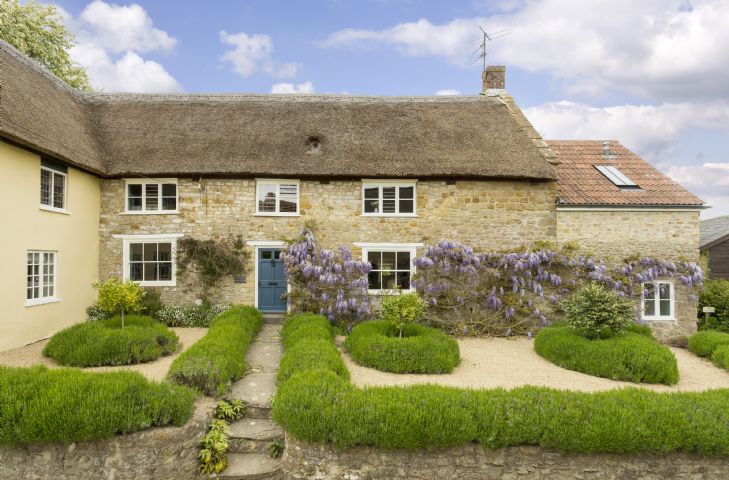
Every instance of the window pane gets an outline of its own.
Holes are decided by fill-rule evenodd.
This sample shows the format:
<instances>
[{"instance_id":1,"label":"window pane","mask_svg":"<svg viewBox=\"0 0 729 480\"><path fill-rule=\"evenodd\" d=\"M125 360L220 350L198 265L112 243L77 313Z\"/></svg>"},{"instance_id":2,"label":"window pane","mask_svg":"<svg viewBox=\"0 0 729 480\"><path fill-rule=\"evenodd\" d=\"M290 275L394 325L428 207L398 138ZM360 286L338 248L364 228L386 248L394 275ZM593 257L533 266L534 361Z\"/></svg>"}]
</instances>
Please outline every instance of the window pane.
<instances>
[{"instance_id":1,"label":"window pane","mask_svg":"<svg viewBox=\"0 0 729 480\"><path fill-rule=\"evenodd\" d=\"M128 196L131 197L141 197L142 195L142 185L140 184L129 184L128 187Z\"/></svg>"},{"instance_id":2,"label":"window pane","mask_svg":"<svg viewBox=\"0 0 729 480\"><path fill-rule=\"evenodd\" d=\"M144 281L154 281L158 280L158 263L154 262L144 263Z\"/></svg>"},{"instance_id":3,"label":"window pane","mask_svg":"<svg viewBox=\"0 0 729 480\"><path fill-rule=\"evenodd\" d=\"M141 211L142 209L142 198L140 197L129 197L128 200L128 205L127 209L130 211Z\"/></svg>"},{"instance_id":4,"label":"window pane","mask_svg":"<svg viewBox=\"0 0 729 480\"><path fill-rule=\"evenodd\" d=\"M268 184L258 184L258 212L275 212L276 206L276 190L277 186Z\"/></svg>"},{"instance_id":5,"label":"window pane","mask_svg":"<svg viewBox=\"0 0 729 480\"><path fill-rule=\"evenodd\" d=\"M364 209L365 213L379 213L379 200L374 200L366 199L364 205Z\"/></svg>"},{"instance_id":6,"label":"window pane","mask_svg":"<svg viewBox=\"0 0 729 480\"><path fill-rule=\"evenodd\" d=\"M162 187L162 195L168 197L176 197L177 187L177 185L173 184L163 184Z\"/></svg>"},{"instance_id":7,"label":"window pane","mask_svg":"<svg viewBox=\"0 0 729 480\"><path fill-rule=\"evenodd\" d=\"M379 271L370 271L368 274L368 289L381 289L381 275Z\"/></svg>"},{"instance_id":8,"label":"window pane","mask_svg":"<svg viewBox=\"0 0 729 480\"><path fill-rule=\"evenodd\" d=\"M130 246L130 261L143 261L143 248L144 244L140 243L131 243Z\"/></svg>"},{"instance_id":9,"label":"window pane","mask_svg":"<svg viewBox=\"0 0 729 480\"><path fill-rule=\"evenodd\" d=\"M405 290L410 289L410 272L398 272L397 275L397 284L399 288Z\"/></svg>"},{"instance_id":10,"label":"window pane","mask_svg":"<svg viewBox=\"0 0 729 480\"><path fill-rule=\"evenodd\" d=\"M144 261L157 261L157 243L144 243Z\"/></svg>"},{"instance_id":11,"label":"window pane","mask_svg":"<svg viewBox=\"0 0 729 480\"><path fill-rule=\"evenodd\" d=\"M297 207L298 185L289 185L283 184L279 186L279 212L294 213L298 211Z\"/></svg>"},{"instance_id":12,"label":"window pane","mask_svg":"<svg viewBox=\"0 0 729 480\"><path fill-rule=\"evenodd\" d=\"M413 213L414 211L413 207L414 203L413 200L400 200L399 203L399 213Z\"/></svg>"},{"instance_id":13,"label":"window pane","mask_svg":"<svg viewBox=\"0 0 729 480\"><path fill-rule=\"evenodd\" d=\"M271 259L272 252L270 251L262 251L261 254L261 258L264 259Z\"/></svg>"},{"instance_id":14,"label":"window pane","mask_svg":"<svg viewBox=\"0 0 729 480\"><path fill-rule=\"evenodd\" d=\"M130 276L131 280L136 281L143 281L143 263L135 262L130 264Z\"/></svg>"},{"instance_id":15,"label":"window pane","mask_svg":"<svg viewBox=\"0 0 729 480\"><path fill-rule=\"evenodd\" d=\"M399 198L402 199L413 199L414 191L414 187L410 186L412 187L399 187Z\"/></svg>"},{"instance_id":16,"label":"window pane","mask_svg":"<svg viewBox=\"0 0 729 480\"><path fill-rule=\"evenodd\" d=\"M158 260L161 261L170 262L172 258L171 252L172 250L171 243L158 243Z\"/></svg>"},{"instance_id":17,"label":"window pane","mask_svg":"<svg viewBox=\"0 0 729 480\"><path fill-rule=\"evenodd\" d=\"M56 208L64 208L65 202L65 176L61 174L54 173L53 190L53 206Z\"/></svg>"},{"instance_id":18,"label":"window pane","mask_svg":"<svg viewBox=\"0 0 729 480\"><path fill-rule=\"evenodd\" d=\"M382 252L382 270L394 270L396 263L396 252Z\"/></svg>"},{"instance_id":19,"label":"window pane","mask_svg":"<svg viewBox=\"0 0 729 480\"><path fill-rule=\"evenodd\" d=\"M410 252L397 252L397 270L410 270Z\"/></svg>"},{"instance_id":20,"label":"window pane","mask_svg":"<svg viewBox=\"0 0 729 480\"><path fill-rule=\"evenodd\" d=\"M44 205L51 206L51 179L52 173L46 170L41 169L41 188L40 192L41 196L41 204Z\"/></svg>"},{"instance_id":21,"label":"window pane","mask_svg":"<svg viewBox=\"0 0 729 480\"><path fill-rule=\"evenodd\" d=\"M397 289L396 276L395 272L382 272L382 289Z\"/></svg>"},{"instance_id":22,"label":"window pane","mask_svg":"<svg viewBox=\"0 0 729 480\"><path fill-rule=\"evenodd\" d=\"M395 199L396 195L396 187L383 187L382 190L383 199L382 208L382 213L396 213L396 203Z\"/></svg>"},{"instance_id":23,"label":"window pane","mask_svg":"<svg viewBox=\"0 0 729 480\"><path fill-rule=\"evenodd\" d=\"M655 299L654 284L646 284L642 287L644 288L643 294L644 304L644 308L643 315L647 317L655 316Z\"/></svg>"},{"instance_id":24,"label":"window pane","mask_svg":"<svg viewBox=\"0 0 729 480\"><path fill-rule=\"evenodd\" d=\"M670 284L666 283L660 283L659 286L659 298L662 300L669 300L670 298Z\"/></svg>"},{"instance_id":25,"label":"window pane","mask_svg":"<svg viewBox=\"0 0 729 480\"><path fill-rule=\"evenodd\" d=\"M368 261L372 266L372 270L377 270L381 269L381 252L368 252Z\"/></svg>"},{"instance_id":26,"label":"window pane","mask_svg":"<svg viewBox=\"0 0 729 480\"><path fill-rule=\"evenodd\" d=\"M160 262L159 265L159 280L166 281L172 280L172 262Z\"/></svg>"},{"instance_id":27,"label":"window pane","mask_svg":"<svg viewBox=\"0 0 729 480\"><path fill-rule=\"evenodd\" d=\"M176 210L177 206L177 199L174 197L163 197L162 202L162 209L165 210Z\"/></svg>"},{"instance_id":28,"label":"window pane","mask_svg":"<svg viewBox=\"0 0 729 480\"><path fill-rule=\"evenodd\" d=\"M671 304L670 300L660 300L659 305L660 303L660 316L670 316L671 314Z\"/></svg>"},{"instance_id":29,"label":"window pane","mask_svg":"<svg viewBox=\"0 0 729 480\"><path fill-rule=\"evenodd\" d=\"M145 210L149 210L153 211L158 210L159 202L158 196L159 188L159 184L145 184L145 193L146 197L145 202Z\"/></svg>"},{"instance_id":30,"label":"window pane","mask_svg":"<svg viewBox=\"0 0 729 480\"><path fill-rule=\"evenodd\" d=\"M364 198L367 199L378 199L379 197L379 187L368 187L364 189Z\"/></svg>"}]
</instances>

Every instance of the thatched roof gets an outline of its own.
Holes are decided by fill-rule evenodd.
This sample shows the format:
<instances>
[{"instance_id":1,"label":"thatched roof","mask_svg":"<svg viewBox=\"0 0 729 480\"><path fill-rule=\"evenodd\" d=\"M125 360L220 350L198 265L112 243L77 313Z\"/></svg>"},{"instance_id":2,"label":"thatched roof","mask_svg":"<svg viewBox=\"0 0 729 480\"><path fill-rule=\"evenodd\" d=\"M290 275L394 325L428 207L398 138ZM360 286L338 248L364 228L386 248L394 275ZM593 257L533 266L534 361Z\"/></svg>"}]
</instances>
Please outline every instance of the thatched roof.
<instances>
[{"instance_id":1,"label":"thatched roof","mask_svg":"<svg viewBox=\"0 0 729 480\"><path fill-rule=\"evenodd\" d=\"M379 97L320 95L197 95L87 94L71 90L8 45L0 41L0 135L105 176L158 175L202 175L336 177L436 177L517 178L533 180L555 180L551 154L507 94L496 96L436 97ZM310 140L319 140L319 150L311 154Z\"/></svg>"},{"instance_id":2,"label":"thatched roof","mask_svg":"<svg viewBox=\"0 0 729 480\"><path fill-rule=\"evenodd\" d=\"M674 207L703 208L703 201L615 140L609 141L609 157L605 156L603 140L576 141L572 140L547 140L548 144L559 159L557 193L559 205L567 207L596 206L627 207ZM596 165L609 165L617 167L622 173L637 184L637 188L621 188L617 186L597 170Z\"/></svg>"}]
</instances>

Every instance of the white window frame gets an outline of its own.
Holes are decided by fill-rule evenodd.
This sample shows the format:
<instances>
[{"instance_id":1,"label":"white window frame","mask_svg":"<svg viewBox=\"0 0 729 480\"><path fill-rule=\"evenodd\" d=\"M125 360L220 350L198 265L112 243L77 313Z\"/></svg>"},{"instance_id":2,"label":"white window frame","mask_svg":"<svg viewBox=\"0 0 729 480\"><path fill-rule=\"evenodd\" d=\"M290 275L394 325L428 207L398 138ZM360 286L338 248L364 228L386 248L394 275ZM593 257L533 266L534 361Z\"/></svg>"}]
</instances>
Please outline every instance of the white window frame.
<instances>
[{"instance_id":1,"label":"white window frame","mask_svg":"<svg viewBox=\"0 0 729 480\"><path fill-rule=\"evenodd\" d=\"M300 216L301 206L301 189L300 180L296 179L267 179L256 179L255 194L255 212L254 216L270 216L293 217ZM297 189L296 200L296 212L279 212L280 206L279 202L280 198L280 184L291 185L296 185ZM276 193L275 212L261 212L259 209L259 187L263 185L277 185Z\"/></svg>"},{"instance_id":2,"label":"white window frame","mask_svg":"<svg viewBox=\"0 0 729 480\"><path fill-rule=\"evenodd\" d=\"M68 213L67 209L68 199L68 173L41 165L40 167L41 171L46 171L51 174L50 197L51 205L46 205L39 201L40 209L43 210L61 213ZM64 185L63 194L63 208L53 207L54 199L55 174L62 176ZM40 187L43 184L39 184Z\"/></svg>"},{"instance_id":3,"label":"white window frame","mask_svg":"<svg viewBox=\"0 0 729 480\"><path fill-rule=\"evenodd\" d=\"M60 298L57 296L58 272L58 252L53 250L27 250L26 255L26 295L25 306L27 307L51 303L59 302ZM38 286L40 295L42 295L45 284L44 273L44 254L53 254L53 265L54 267L52 288L53 286L53 295L49 296L40 296L36 298L30 299L27 298L27 254L39 254L39 281Z\"/></svg>"},{"instance_id":4,"label":"white window frame","mask_svg":"<svg viewBox=\"0 0 729 480\"><path fill-rule=\"evenodd\" d=\"M362 179L361 196L361 215L365 217L417 217L417 180L393 180L371 179ZM369 212L365 212L365 188L379 187L379 194L378 198L381 206L383 202L382 187L397 187L395 191L395 201L396 213ZM399 199L400 187L413 187L413 213L399 213Z\"/></svg>"},{"instance_id":5,"label":"white window frame","mask_svg":"<svg viewBox=\"0 0 729 480\"><path fill-rule=\"evenodd\" d=\"M148 215L175 214L179 214L179 187L177 178L147 179L130 178L124 180L124 209L123 214L134 215ZM176 188L175 190L176 206L175 210L162 210L163 200L162 189L164 184L174 184ZM129 185L142 185L142 210L129 210ZM158 184L158 210L146 210L146 185L150 184Z\"/></svg>"},{"instance_id":6,"label":"white window frame","mask_svg":"<svg viewBox=\"0 0 729 480\"><path fill-rule=\"evenodd\" d=\"M130 245L134 243L171 243L171 280L155 281L136 281L137 284L144 287L165 287L176 286L176 272L177 240L184 234L153 234L151 235L115 235L114 238L120 238L123 242L123 254L122 258L123 278L125 281L130 278Z\"/></svg>"},{"instance_id":7,"label":"white window frame","mask_svg":"<svg viewBox=\"0 0 729 480\"><path fill-rule=\"evenodd\" d=\"M640 306L641 310L641 317L643 320L658 321L671 321L675 320L675 304L676 300L675 295L675 287L673 282L664 280L657 280L653 282L647 282L642 284L641 298L641 302ZM660 310L660 297L659 288L661 284L669 285L670 305L670 316L663 316L659 314ZM654 302L654 309L655 315L650 316L644 315L646 299L644 297L645 286L651 284L654 286L654 298L650 301Z\"/></svg>"},{"instance_id":8,"label":"white window frame","mask_svg":"<svg viewBox=\"0 0 729 480\"><path fill-rule=\"evenodd\" d=\"M368 293L374 295L389 295L396 294L400 292L405 293L409 293L415 291L412 285L412 277L415 273L416 269L414 261L416 254L417 248L422 247L423 243L371 243L357 242L353 244L362 249L362 258L364 262L368 262L368 254L371 252L410 252L410 273L411 275L410 288L401 290L393 289L368 289Z\"/></svg>"}]
</instances>

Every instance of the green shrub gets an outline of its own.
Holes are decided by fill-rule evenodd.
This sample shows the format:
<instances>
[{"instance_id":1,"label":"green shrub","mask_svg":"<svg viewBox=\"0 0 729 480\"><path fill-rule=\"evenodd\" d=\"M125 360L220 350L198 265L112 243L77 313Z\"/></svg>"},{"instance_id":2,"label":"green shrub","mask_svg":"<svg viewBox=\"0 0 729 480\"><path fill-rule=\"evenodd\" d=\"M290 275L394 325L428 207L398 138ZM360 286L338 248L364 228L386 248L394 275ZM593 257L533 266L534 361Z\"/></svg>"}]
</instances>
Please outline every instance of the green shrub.
<instances>
[{"instance_id":1,"label":"green shrub","mask_svg":"<svg viewBox=\"0 0 729 480\"><path fill-rule=\"evenodd\" d=\"M330 344L333 339L333 335L329 320L325 316L309 313L301 313L289 317L284 324L281 331L281 340L284 348L290 348L302 338L310 339L315 338L328 340Z\"/></svg>"},{"instance_id":2,"label":"green shrub","mask_svg":"<svg viewBox=\"0 0 729 480\"><path fill-rule=\"evenodd\" d=\"M100 309L106 312L115 314L120 313L122 328L125 324L125 314L131 312L136 312L140 311L142 300L146 293L137 283L131 280L127 280L123 281L116 278L111 278L103 282L98 282L93 286L99 290L97 304Z\"/></svg>"},{"instance_id":3,"label":"green shrub","mask_svg":"<svg viewBox=\"0 0 729 480\"><path fill-rule=\"evenodd\" d=\"M729 454L729 389L700 392L660 393L638 388L627 388L594 393L586 393L535 387L523 387L510 390L499 389L475 390L426 385L406 387L374 387L358 389L331 372L305 371L296 374L279 387L273 407L273 418L295 437L302 441L331 443L340 448L367 445L383 448L442 448L476 441L490 449L519 445L537 445L569 452L661 452L682 451L703 454Z\"/></svg>"},{"instance_id":4,"label":"green shrub","mask_svg":"<svg viewBox=\"0 0 729 480\"><path fill-rule=\"evenodd\" d=\"M400 339L400 329L390 322L380 320L363 322L355 327L345 341L345 348L355 362L364 366L371 367L382 371L398 373L450 373L460 362L459 348L456 341L439 330L415 324L404 325Z\"/></svg>"},{"instance_id":5,"label":"green shrub","mask_svg":"<svg viewBox=\"0 0 729 480\"><path fill-rule=\"evenodd\" d=\"M725 333L711 330L705 330L693 334L689 339L688 346L691 351L698 356L710 358L717 347L721 345L729 344L729 333Z\"/></svg>"},{"instance_id":6,"label":"green shrub","mask_svg":"<svg viewBox=\"0 0 729 480\"><path fill-rule=\"evenodd\" d=\"M729 333L729 280L719 279L704 280L703 287L699 294L698 311L698 324L699 330L714 330ZM715 307L715 313L711 315L707 321L702 310L704 306L708 306Z\"/></svg>"},{"instance_id":7,"label":"green shrub","mask_svg":"<svg viewBox=\"0 0 729 480\"><path fill-rule=\"evenodd\" d=\"M53 335L43 350L44 355L55 360L63 365L79 367L88 367L108 365L123 365L147 362L175 352L180 344L176 334L160 323L149 317L127 315L125 319L125 327L121 329L121 319L118 315L105 320L86 322L69 327Z\"/></svg>"},{"instance_id":8,"label":"green shrub","mask_svg":"<svg viewBox=\"0 0 729 480\"><path fill-rule=\"evenodd\" d=\"M216 316L230 308L230 304L218 304L210 305L205 303L201 305L184 306L178 305L164 305L156 312L156 318L169 327L209 327Z\"/></svg>"},{"instance_id":9,"label":"green shrub","mask_svg":"<svg viewBox=\"0 0 729 480\"><path fill-rule=\"evenodd\" d=\"M587 338L606 338L624 330L632 322L634 306L631 301L625 298L621 298L615 291L610 290L599 284L593 282L580 287L576 292L564 300L561 304L565 313L564 318L565 323Z\"/></svg>"},{"instance_id":10,"label":"green shrub","mask_svg":"<svg viewBox=\"0 0 729 480\"><path fill-rule=\"evenodd\" d=\"M399 336L402 336L402 331L405 325L411 324L421 319L425 313L425 304L419 295L415 291L414 293L391 295L384 297L382 301L380 315L382 320L390 323L399 330Z\"/></svg>"},{"instance_id":11,"label":"green shrub","mask_svg":"<svg viewBox=\"0 0 729 480\"><path fill-rule=\"evenodd\" d=\"M724 344L716 347L714 351L711 356L712 362L719 367L729 371L729 344Z\"/></svg>"},{"instance_id":12,"label":"green shrub","mask_svg":"<svg viewBox=\"0 0 729 480\"><path fill-rule=\"evenodd\" d=\"M28 368L14 368L0 367L0 443L15 445L56 442L66 443L84 441L137 431L153 426L173 425L182 426L192 414L195 395L190 389L147 381L140 373L127 371L98 373L89 373L74 369L49 369L39 366Z\"/></svg>"},{"instance_id":13,"label":"green shrub","mask_svg":"<svg viewBox=\"0 0 729 480\"><path fill-rule=\"evenodd\" d=\"M339 352L330 339L302 338L294 345L286 350L285 354L281 360L277 377L277 380L279 384L287 380L290 376L299 371L310 370L329 370L341 377L348 380L349 378L349 372L345 365Z\"/></svg>"},{"instance_id":14,"label":"green shrub","mask_svg":"<svg viewBox=\"0 0 729 480\"><path fill-rule=\"evenodd\" d=\"M549 361L564 368L615 380L673 385L678 382L678 371L676 359L669 349L648 336L627 331L609 338L590 340L578 334L568 327L548 327L540 330L534 341L535 351Z\"/></svg>"},{"instance_id":15,"label":"green shrub","mask_svg":"<svg viewBox=\"0 0 729 480\"><path fill-rule=\"evenodd\" d=\"M248 367L244 357L249 345L262 325L262 314L255 308L248 306L236 306L219 315L212 323L206 335L180 355L173 363L168 374L168 381L198 389L209 395L223 395L233 381L239 379Z\"/></svg>"}]
</instances>

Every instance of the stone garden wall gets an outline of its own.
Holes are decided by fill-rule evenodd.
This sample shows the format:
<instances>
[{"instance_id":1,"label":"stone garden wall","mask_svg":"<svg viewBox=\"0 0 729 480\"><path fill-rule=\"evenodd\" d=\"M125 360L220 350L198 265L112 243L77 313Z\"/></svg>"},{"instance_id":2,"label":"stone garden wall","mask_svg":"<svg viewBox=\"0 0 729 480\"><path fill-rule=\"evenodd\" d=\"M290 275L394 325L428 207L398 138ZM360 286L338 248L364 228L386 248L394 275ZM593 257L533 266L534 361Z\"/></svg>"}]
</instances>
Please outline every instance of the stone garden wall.
<instances>
[{"instance_id":1,"label":"stone garden wall","mask_svg":"<svg viewBox=\"0 0 729 480\"><path fill-rule=\"evenodd\" d=\"M134 433L88 442L65 444L36 445L16 448L0 445L0 480L78 480L83 479L106 480L175 480L207 478L199 475L197 457L200 441L210 423L215 402L205 397L197 402L194 414L184 426L153 428Z\"/></svg>"},{"instance_id":2,"label":"stone garden wall","mask_svg":"<svg viewBox=\"0 0 729 480\"><path fill-rule=\"evenodd\" d=\"M201 239L241 235L245 241L280 241L294 238L304 227L305 222L315 222L318 242L329 249L345 245L356 255L362 254L353 242L383 242L432 244L442 239L460 242L479 248L494 250L512 248L539 240L554 240L556 235L555 183L550 182L504 181L457 181L452 186L443 181L422 180L417 182L417 217L362 217L362 182L354 180L334 180L327 182L303 180L300 184L301 215L297 217L255 216L255 179L198 179L180 178L178 182L179 198L179 214L135 215L120 214L124 209L124 181L120 179L102 180L102 192L100 226L100 279L122 274L122 240L113 235L180 233ZM252 304L254 300L253 258L250 260L246 283L236 284L231 279L221 286L218 300ZM189 303L198 297L194 283L188 278L178 278L177 286L162 289L163 299L170 302Z\"/></svg>"},{"instance_id":3,"label":"stone garden wall","mask_svg":"<svg viewBox=\"0 0 729 480\"><path fill-rule=\"evenodd\" d=\"M437 450L381 450L370 447L357 447L341 451L330 446L301 443L287 434L283 465L287 478L304 479L353 480L399 479L428 480L436 478L440 480L527 480L570 479L593 480L644 479L689 479L696 480L729 478L729 462L720 457L708 457L679 453L663 455L632 454L568 454L533 446L511 447L490 451L476 444Z\"/></svg>"}]
</instances>

